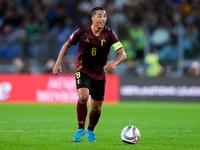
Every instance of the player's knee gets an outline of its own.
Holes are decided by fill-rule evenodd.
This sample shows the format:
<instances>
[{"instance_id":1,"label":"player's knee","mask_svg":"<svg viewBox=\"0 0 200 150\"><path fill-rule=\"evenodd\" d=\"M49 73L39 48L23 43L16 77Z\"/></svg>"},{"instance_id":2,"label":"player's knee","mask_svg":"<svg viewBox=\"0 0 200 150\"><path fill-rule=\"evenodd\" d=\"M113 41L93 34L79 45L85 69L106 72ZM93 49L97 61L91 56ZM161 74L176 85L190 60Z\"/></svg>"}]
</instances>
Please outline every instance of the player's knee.
<instances>
[{"instance_id":1,"label":"player's knee","mask_svg":"<svg viewBox=\"0 0 200 150\"><path fill-rule=\"evenodd\" d=\"M101 111L101 107L93 107L92 109L93 113L99 113Z\"/></svg>"},{"instance_id":2,"label":"player's knee","mask_svg":"<svg viewBox=\"0 0 200 150\"><path fill-rule=\"evenodd\" d=\"M88 96L87 95L83 95L79 97L79 102L83 104L86 103L87 103L88 99Z\"/></svg>"}]
</instances>

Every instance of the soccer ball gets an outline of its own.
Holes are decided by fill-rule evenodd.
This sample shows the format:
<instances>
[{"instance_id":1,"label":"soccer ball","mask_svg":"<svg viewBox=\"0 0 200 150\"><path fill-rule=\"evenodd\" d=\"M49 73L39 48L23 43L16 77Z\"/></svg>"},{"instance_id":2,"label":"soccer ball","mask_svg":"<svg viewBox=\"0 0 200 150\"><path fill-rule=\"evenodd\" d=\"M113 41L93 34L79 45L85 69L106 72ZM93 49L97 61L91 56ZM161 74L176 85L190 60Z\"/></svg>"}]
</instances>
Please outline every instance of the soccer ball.
<instances>
[{"instance_id":1,"label":"soccer ball","mask_svg":"<svg viewBox=\"0 0 200 150\"><path fill-rule=\"evenodd\" d=\"M121 139L124 143L129 144L136 144L139 140L141 136L140 137L140 132L138 128L134 126L130 125L125 127L124 127L122 131L121 132Z\"/></svg>"}]
</instances>

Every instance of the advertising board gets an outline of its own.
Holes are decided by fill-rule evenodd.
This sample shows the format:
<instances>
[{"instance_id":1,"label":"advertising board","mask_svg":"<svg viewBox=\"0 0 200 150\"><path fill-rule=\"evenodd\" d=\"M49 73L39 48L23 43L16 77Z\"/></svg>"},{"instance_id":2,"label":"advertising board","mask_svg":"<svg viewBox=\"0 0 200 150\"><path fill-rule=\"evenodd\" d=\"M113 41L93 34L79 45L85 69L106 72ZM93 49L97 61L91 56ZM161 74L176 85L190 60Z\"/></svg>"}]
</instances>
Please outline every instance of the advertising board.
<instances>
[{"instance_id":1,"label":"advertising board","mask_svg":"<svg viewBox=\"0 0 200 150\"><path fill-rule=\"evenodd\" d=\"M196 102L200 102L200 78L191 78L187 77L181 78L166 78L162 77L152 78L147 78L121 77L120 80L120 100L123 101L179 101Z\"/></svg>"},{"instance_id":2,"label":"advertising board","mask_svg":"<svg viewBox=\"0 0 200 150\"><path fill-rule=\"evenodd\" d=\"M54 75L40 75L18 74L1 74L0 77L0 103L2 102L17 103L76 103L78 99L78 95L76 87L75 79L75 75L62 75L58 76ZM117 103L119 100L119 77L116 75L107 75L106 90L105 95L105 99L104 103Z\"/></svg>"}]
</instances>

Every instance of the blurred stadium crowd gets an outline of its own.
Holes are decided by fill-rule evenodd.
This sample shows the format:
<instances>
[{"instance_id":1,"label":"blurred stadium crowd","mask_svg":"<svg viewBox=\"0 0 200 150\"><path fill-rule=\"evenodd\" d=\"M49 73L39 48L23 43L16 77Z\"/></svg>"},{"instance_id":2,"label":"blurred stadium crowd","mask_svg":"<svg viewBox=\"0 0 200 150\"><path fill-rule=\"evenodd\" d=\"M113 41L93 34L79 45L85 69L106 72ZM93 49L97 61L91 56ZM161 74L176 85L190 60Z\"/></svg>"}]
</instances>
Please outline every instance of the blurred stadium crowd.
<instances>
[{"instance_id":1,"label":"blurred stadium crowd","mask_svg":"<svg viewBox=\"0 0 200 150\"><path fill-rule=\"evenodd\" d=\"M189 59L192 62L186 66L185 75L195 76L199 76L200 44L200 0L0 0L0 73L50 73L63 43L65 42L73 31L84 24L91 24L91 19L90 12L92 8L98 6L102 7L107 11L108 17L107 26L111 27L117 34L125 48L128 57L126 62L114 72L121 75L142 76L170 76L177 68L177 61L181 58L180 55L183 54L183 60ZM78 47L78 45L72 47L63 62L63 73L73 73ZM111 53L109 60L113 59L115 54Z\"/></svg>"}]
</instances>

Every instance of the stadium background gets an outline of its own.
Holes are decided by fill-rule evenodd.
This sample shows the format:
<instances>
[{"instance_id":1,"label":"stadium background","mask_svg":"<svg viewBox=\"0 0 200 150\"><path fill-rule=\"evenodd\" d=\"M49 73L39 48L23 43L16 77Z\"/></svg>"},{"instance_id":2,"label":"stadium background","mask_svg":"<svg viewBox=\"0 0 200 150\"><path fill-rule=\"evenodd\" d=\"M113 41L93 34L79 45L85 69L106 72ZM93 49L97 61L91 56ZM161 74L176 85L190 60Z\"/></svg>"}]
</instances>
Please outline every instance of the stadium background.
<instances>
[{"instance_id":1,"label":"stadium background","mask_svg":"<svg viewBox=\"0 0 200 150\"><path fill-rule=\"evenodd\" d=\"M146 150L169 150L173 149L184 150L200 150L200 131L199 127L200 121L200 93L199 70L200 54L199 47L200 41L199 32L200 0L58 0L0 0L0 150L35 149L39 150L50 149L96 150L120 150L124 149L129 150L135 149ZM80 26L91 22L89 12L93 6L102 6L107 10L108 18L107 25L111 27L117 34L125 47L128 58L124 63L118 66L113 73L108 74L107 79L105 103L118 103L113 105L105 104L102 108L102 116L95 130L97 142L93 143L88 142L85 135L80 143L74 143L72 139L77 130L76 105L74 104L77 98L74 80L74 65L78 46L72 47L62 64L64 73L59 76L52 75L52 68L62 45L73 31ZM139 128L141 135L139 143L135 145L125 144L121 141L120 132L126 125L134 125ZM161 74L155 74L154 68L150 74L146 74L146 60L140 56L143 53L148 56L151 49L156 49L160 60L156 65L162 64ZM116 55L112 48L108 61L113 60Z\"/></svg>"},{"instance_id":2,"label":"stadium background","mask_svg":"<svg viewBox=\"0 0 200 150\"><path fill-rule=\"evenodd\" d=\"M60 86L60 77L51 75L51 71L62 45L73 31L82 25L91 23L90 16L90 9L96 6L100 6L106 9L108 16L107 26L111 27L117 34L125 47L128 58L125 62L118 66L113 73L108 75L110 81L115 87L107 87L106 92L110 95L116 95L111 98L107 98L108 102L116 102L125 100L132 101L138 100L143 101L151 100L152 101L200 101L200 86L199 84L200 68L199 64L200 60L200 34L199 30L200 24L200 8L199 10L200 0L100 0L31 0L27 1L23 0L0 0L0 102L38 102L37 97L38 89L50 95L47 91L56 92L59 98L63 91L67 91L65 86ZM146 68L145 58L153 48L157 50L159 59L163 69L161 73L154 76L150 76L145 72ZM72 47L63 61L63 73L61 76L67 84L74 71L75 63L78 45ZM61 99L52 99L46 102L72 103L68 101ZM48 89L49 82L53 77L55 89ZM116 55L112 48L109 57L109 61L113 60ZM164 90L156 93L155 89L160 87ZM153 93L144 93L149 87ZM26 94L22 94L22 90L25 93L32 92L33 96ZM144 53L144 57L141 57L140 53ZM16 97L12 96L16 93ZM45 83L44 78L47 80Z\"/></svg>"}]
</instances>

